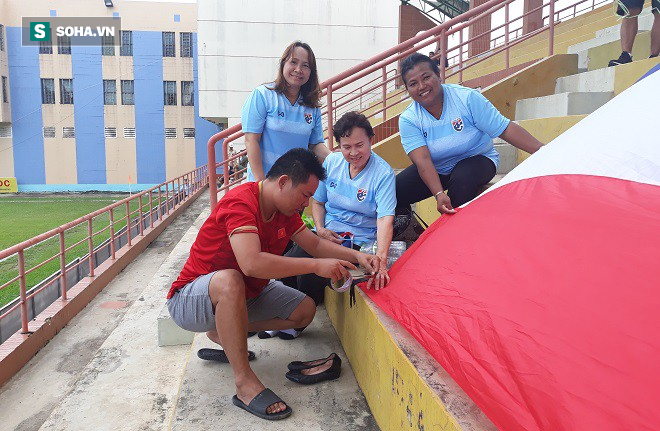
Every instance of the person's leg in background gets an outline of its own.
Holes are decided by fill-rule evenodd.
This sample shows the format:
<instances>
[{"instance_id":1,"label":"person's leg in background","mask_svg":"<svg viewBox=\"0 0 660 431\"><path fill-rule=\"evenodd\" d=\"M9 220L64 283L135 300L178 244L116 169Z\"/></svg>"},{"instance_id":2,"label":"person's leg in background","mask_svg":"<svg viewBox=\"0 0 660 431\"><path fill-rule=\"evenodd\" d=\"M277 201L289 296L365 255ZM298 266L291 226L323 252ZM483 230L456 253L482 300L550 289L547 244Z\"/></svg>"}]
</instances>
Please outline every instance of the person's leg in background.
<instances>
[{"instance_id":1,"label":"person's leg in background","mask_svg":"<svg viewBox=\"0 0 660 431\"><path fill-rule=\"evenodd\" d=\"M653 0L652 3L654 20L651 31L651 40L650 57L657 57L660 53L660 0Z\"/></svg>"},{"instance_id":2,"label":"person's leg in background","mask_svg":"<svg viewBox=\"0 0 660 431\"><path fill-rule=\"evenodd\" d=\"M475 198L480 192L482 187L488 183L495 175L496 169L494 162L485 156L479 155L461 160L454 168L449 176L447 184L443 182L443 186L448 190L448 195L454 208L458 207Z\"/></svg>"},{"instance_id":3,"label":"person's leg in background","mask_svg":"<svg viewBox=\"0 0 660 431\"><path fill-rule=\"evenodd\" d=\"M622 52L618 59L612 60L608 63L608 66L615 66L620 64L624 64L632 62L632 51L634 43L638 30L638 16L641 12L643 7L643 0L619 0L619 5L617 9L617 14L623 16L620 33Z\"/></svg>"}]
</instances>

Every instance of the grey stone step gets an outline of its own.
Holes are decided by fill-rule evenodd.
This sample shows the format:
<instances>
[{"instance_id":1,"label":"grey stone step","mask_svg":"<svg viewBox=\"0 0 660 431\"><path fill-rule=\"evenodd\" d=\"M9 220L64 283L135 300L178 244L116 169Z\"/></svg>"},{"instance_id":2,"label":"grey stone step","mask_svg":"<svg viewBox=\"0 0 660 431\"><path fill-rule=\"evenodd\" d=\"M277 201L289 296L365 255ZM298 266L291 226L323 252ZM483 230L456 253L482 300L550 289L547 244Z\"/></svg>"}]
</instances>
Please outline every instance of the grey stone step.
<instances>
[{"instance_id":1,"label":"grey stone step","mask_svg":"<svg viewBox=\"0 0 660 431\"><path fill-rule=\"evenodd\" d=\"M517 148L506 142L498 138L494 140L494 146L499 155L499 165L496 174L501 175L506 174L516 167L517 163Z\"/></svg>"},{"instance_id":2,"label":"grey stone step","mask_svg":"<svg viewBox=\"0 0 660 431\"><path fill-rule=\"evenodd\" d=\"M583 115L591 113L606 103L614 96L613 92L569 92L535 98L526 99L517 101L516 108L516 121L524 120L572 115Z\"/></svg>"},{"instance_id":3,"label":"grey stone step","mask_svg":"<svg viewBox=\"0 0 660 431\"><path fill-rule=\"evenodd\" d=\"M557 79L555 89L555 94L573 92L614 92L615 68L603 68L595 70L559 78Z\"/></svg>"}]
</instances>

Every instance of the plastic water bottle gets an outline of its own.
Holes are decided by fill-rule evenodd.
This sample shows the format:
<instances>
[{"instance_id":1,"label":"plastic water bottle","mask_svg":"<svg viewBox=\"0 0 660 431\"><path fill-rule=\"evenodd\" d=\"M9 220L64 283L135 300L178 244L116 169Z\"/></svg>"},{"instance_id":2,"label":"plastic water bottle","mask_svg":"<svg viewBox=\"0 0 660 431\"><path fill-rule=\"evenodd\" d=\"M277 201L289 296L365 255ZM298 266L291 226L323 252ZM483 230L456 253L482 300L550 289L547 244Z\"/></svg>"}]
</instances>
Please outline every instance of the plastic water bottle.
<instances>
[{"instance_id":1,"label":"plastic water bottle","mask_svg":"<svg viewBox=\"0 0 660 431\"><path fill-rule=\"evenodd\" d=\"M388 270L398 258L401 257L406 250L406 245L405 241L392 241L388 250L387 263ZM364 253L371 254L376 254L378 247L377 240L366 244L361 247L360 251Z\"/></svg>"}]
</instances>

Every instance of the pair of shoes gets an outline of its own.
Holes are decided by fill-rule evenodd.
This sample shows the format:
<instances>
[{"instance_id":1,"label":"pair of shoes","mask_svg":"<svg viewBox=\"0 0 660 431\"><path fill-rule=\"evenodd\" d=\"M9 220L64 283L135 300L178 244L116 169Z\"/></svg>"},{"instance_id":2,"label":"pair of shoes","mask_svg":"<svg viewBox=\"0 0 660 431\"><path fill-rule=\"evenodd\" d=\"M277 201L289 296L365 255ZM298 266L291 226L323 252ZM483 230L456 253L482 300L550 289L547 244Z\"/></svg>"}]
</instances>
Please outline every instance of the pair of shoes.
<instances>
[{"instance_id":1,"label":"pair of shoes","mask_svg":"<svg viewBox=\"0 0 660 431\"><path fill-rule=\"evenodd\" d=\"M251 402L247 405L235 395L232 398L233 404L260 418L267 420L279 420L289 417L292 413L291 407L287 405L286 409L277 413L268 413L267 408L272 405L279 402L283 402L283 400L268 388L266 388L254 397Z\"/></svg>"},{"instance_id":2,"label":"pair of shoes","mask_svg":"<svg viewBox=\"0 0 660 431\"><path fill-rule=\"evenodd\" d=\"M298 371L307 369L315 367L320 365L330 360L335 358L341 365L341 358L337 354L333 352L328 357L320 359L309 361L304 362L300 361L293 361L288 364L288 369L291 371Z\"/></svg>"},{"instance_id":3,"label":"pair of shoes","mask_svg":"<svg viewBox=\"0 0 660 431\"><path fill-rule=\"evenodd\" d=\"M633 61L632 58L631 54L628 53L624 51L624 53L623 51L618 59L611 60L608 64L609 67L615 66L617 65L630 63Z\"/></svg>"},{"instance_id":4,"label":"pair of shoes","mask_svg":"<svg viewBox=\"0 0 660 431\"><path fill-rule=\"evenodd\" d=\"M210 361L214 361L222 363L229 363L229 361L224 350L207 348L198 349L197 356L201 359ZM256 354L252 351L248 351L248 360L252 361L256 359Z\"/></svg>"},{"instance_id":5,"label":"pair of shoes","mask_svg":"<svg viewBox=\"0 0 660 431\"><path fill-rule=\"evenodd\" d=\"M314 361L309 361L305 363L301 363L300 366L304 366L305 368L291 370L285 374L286 378L294 382L305 385L313 384L328 380L334 380L340 377L341 371L341 359L334 353L327 358ZM319 372L315 372L317 368L325 370ZM296 362L288 365L291 366L298 363ZM329 367L325 368L329 362L331 362Z\"/></svg>"}]
</instances>

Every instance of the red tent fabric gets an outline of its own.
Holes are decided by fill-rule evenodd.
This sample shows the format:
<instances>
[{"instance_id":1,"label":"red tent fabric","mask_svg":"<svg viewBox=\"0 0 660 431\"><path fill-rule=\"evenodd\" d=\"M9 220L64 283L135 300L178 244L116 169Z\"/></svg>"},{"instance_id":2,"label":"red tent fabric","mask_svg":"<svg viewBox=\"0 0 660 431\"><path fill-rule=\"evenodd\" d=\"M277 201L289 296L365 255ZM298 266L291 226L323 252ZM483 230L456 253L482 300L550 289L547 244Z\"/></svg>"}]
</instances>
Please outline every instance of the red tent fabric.
<instances>
[{"instance_id":1,"label":"red tent fabric","mask_svg":"<svg viewBox=\"0 0 660 431\"><path fill-rule=\"evenodd\" d=\"M467 205L454 215L444 216L434 223L391 269L391 284L382 291L366 291L377 304L405 327L448 372L500 430L660 430L660 192L660 140L654 125L660 88L660 72L639 91L622 94L618 105L606 106L582 122L535 155L510 175L514 178ZM622 139L620 122L613 121L622 112L638 112L642 116L632 133L631 139ZM634 105L638 111L621 111ZM599 175L585 175L593 169Z\"/></svg>"}]
</instances>

